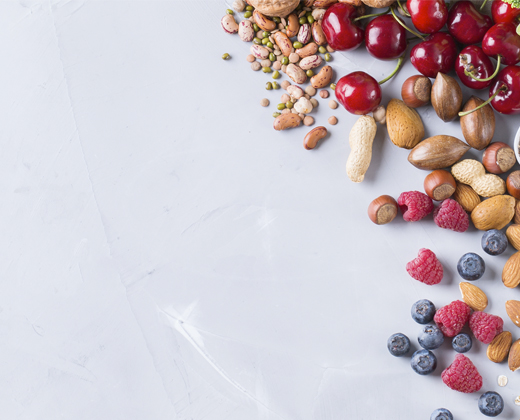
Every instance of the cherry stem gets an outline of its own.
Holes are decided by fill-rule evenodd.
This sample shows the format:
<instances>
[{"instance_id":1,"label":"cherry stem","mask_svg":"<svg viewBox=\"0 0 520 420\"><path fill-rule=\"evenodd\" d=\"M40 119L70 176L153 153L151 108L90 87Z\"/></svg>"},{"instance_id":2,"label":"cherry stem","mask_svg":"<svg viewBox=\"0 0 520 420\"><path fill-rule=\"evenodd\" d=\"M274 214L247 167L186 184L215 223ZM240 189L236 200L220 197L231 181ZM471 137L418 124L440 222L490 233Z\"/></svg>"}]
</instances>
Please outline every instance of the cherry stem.
<instances>
[{"instance_id":1,"label":"cherry stem","mask_svg":"<svg viewBox=\"0 0 520 420\"><path fill-rule=\"evenodd\" d=\"M482 10L487 2L489 0L484 0L481 6L480 5L480 10Z\"/></svg>"},{"instance_id":2,"label":"cherry stem","mask_svg":"<svg viewBox=\"0 0 520 420\"><path fill-rule=\"evenodd\" d=\"M482 79L480 79L476 77L469 71L465 69L464 72L465 75L470 77L471 78L476 81L483 82L489 81L493 79L498 73L500 69L501 61L501 55L497 55L497 65L495 70L493 74L490 76L486 78ZM472 64L468 64L469 67Z\"/></svg>"},{"instance_id":3,"label":"cherry stem","mask_svg":"<svg viewBox=\"0 0 520 420\"><path fill-rule=\"evenodd\" d=\"M411 17L411 15L405 10L400 1L401 0L397 0L397 3L399 8L404 16Z\"/></svg>"},{"instance_id":4,"label":"cherry stem","mask_svg":"<svg viewBox=\"0 0 520 420\"><path fill-rule=\"evenodd\" d=\"M390 10L390 8L384 12L375 14L371 14L358 17L353 20L356 21L361 20L366 18L382 16L388 14Z\"/></svg>"},{"instance_id":5,"label":"cherry stem","mask_svg":"<svg viewBox=\"0 0 520 420\"><path fill-rule=\"evenodd\" d=\"M383 84L392 78L399 70L401 68L404 61L405 54L403 54L400 58L399 56L398 62L396 67L389 76L378 82L380 86L381 85Z\"/></svg>"},{"instance_id":6,"label":"cherry stem","mask_svg":"<svg viewBox=\"0 0 520 420\"><path fill-rule=\"evenodd\" d=\"M507 91L507 86L503 83L492 96L486 101L475 108L471 110L463 112L458 112L459 117L461 117L467 115L480 109L489 104L500 92L504 92Z\"/></svg>"},{"instance_id":7,"label":"cherry stem","mask_svg":"<svg viewBox=\"0 0 520 420\"><path fill-rule=\"evenodd\" d=\"M398 23L411 33L418 37L419 38L423 41L426 39L421 35L413 30L407 27L396 15L393 7L391 7L390 10L392 14Z\"/></svg>"}]
</instances>

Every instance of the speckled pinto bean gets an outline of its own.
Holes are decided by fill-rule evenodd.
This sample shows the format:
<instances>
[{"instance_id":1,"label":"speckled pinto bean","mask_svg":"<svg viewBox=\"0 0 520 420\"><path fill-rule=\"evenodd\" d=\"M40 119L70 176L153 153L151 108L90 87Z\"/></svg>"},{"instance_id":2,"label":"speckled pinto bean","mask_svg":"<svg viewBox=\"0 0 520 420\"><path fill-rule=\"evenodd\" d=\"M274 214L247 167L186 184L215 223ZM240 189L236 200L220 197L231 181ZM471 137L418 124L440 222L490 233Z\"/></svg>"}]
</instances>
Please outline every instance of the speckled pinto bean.
<instances>
[{"instance_id":1,"label":"speckled pinto bean","mask_svg":"<svg viewBox=\"0 0 520 420\"><path fill-rule=\"evenodd\" d=\"M321 126L320 126L313 129L309 132L307 134L304 139L303 144L305 149L310 150L315 148L318 142L326 136L328 131L325 127Z\"/></svg>"},{"instance_id":2,"label":"speckled pinto bean","mask_svg":"<svg viewBox=\"0 0 520 420\"><path fill-rule=\"evenodd\" d=\"M307 70L312 69L318 67L322 64L323 60L322 59L319 55L312 55L301 60L299 64L300 68L304 70Z\"/></svg>"},{"instance_id":3,"label":"speckled pinto bean","mask_svg":"<svg viewBox=\"0 0 520 420\"><path fill-rule=\"evenodd\" d=\"M253 44L250 48L250 50L251 54L260 59L266 59L269 57L269 53L270 53L268 49L262 46Z\"/></svg>"},{"instance_id":4,"label":"speckled pinto bean","mask_svg":"<svg viewBox=\"0 0 520 420\"><path fill-rule=\"evenodd\" d=\"M321 26L321 21L315 21L312 26L312 31L313 37L317 45L323 45L327 44L327 41Z\"/></svg>"},{"instance_id":5,"label":"speckled pinto bean","mask_svg":"<svg viewBox=\"0 0 520 420\"><path fill-rule=\"evenodd\" d=\"M255 34L252 22L248 20L243 20L245 21L241 21L239 25L238 32L240 39L245 42L249 42L253 40Z\"/></svg>"},{"instance_id":6,"label":"speckled pinto bean","mask_svg":"<svg viewBox=\"0 0 520 420\"><path fill-rule=\"evenodd\" d=\"M236 22L233 16L234 15L226 14L221 20L221 24L225 32L230 33L228 34L233 34L237 33L239 29L239 25Z\"/></svg>"},{"instance_id":7,"label":"speckled pinto bean","mask_svg":"<svg viewBox=\"0 0 520 420\"><path fill-rule=\"evenodd\" d=\"M287 66L286 73L294 82L298 84L302 84L306 82L307 78L306 72L296 65L291 63Z\"/></svg>"},{"instance_id":8,"label":"speckled pinto bean","mask_svg":"<svg viewBox=\"0 0 520 420\"><path fill-rule=\"evenodd\" d=\"M296 114L291 112L284 114L282 114L275 119L273 126L275 130L279 131L288 129L296 127L300 125L302 121L300 117Z\"/></svg>"},{"instance_id":9,"label":"speckled pinto bean","mask_svg":"<svg viewBox=\"0 0 520 420\"><path fill-rule=\"evenodd\" d=\"M262 14L256 10L253 13L253 18L255 22L262 30L270 32L270 31L275 30L277 26L276 22L273 21L268 19Z\"/></svg>"},{"instance_id":10,"label":"speckled pinto bean","mask_svg":"<svg viewBox=\"0 0 520 420\"><path fill-rule=\"evenodd\" d=\"M318 46L316 43L312 42L310 43L304 47L299 49L296 49L295 52L300 58L304 58L315 54L318 50Z\"/></svg>"},{"instance_id":11,"label":"speckled pinto bean","mask_svg":"<svg viewBox=\"0 0 520 420\"><path fill-rule=\"evenodd\" d=\"M289 15L288 20L288 25L286 31L287 35L289 38L293 37L297 35L300 27L297 15L293 13L293 14Z\"/></svg>"},{"instance_id":12,"label":"speckled pinto bean","mask_svg":"<svg viewBox=\"0 0 520 420\"><path fill-rule=\"evenodd\" d=\"M320 71L320 72L311 78L311 84L315 89L322 88L330 84L331 81L333 76L332 67L330 66L324 66Z\"/></svg>"},{"instance_id":13,"label":"speckled pinto bean","mask_svg":"<svg viewBox=\"0 0 520 420\"><path fill-rule=\"evenodd\" d=\"M297 40L301 43L305 45L306 44L310 41L311 37L311 29L310 25L307 23L301 26L298 33Z\"/></svg>"},{"instance_id":14,"label":"speckled pinto bean","mask_svg":"<svg viewBox=\"0 0 520 420\"><path fill-rule=\"evenodd\" d=\"M291 54L292 50L293 47L291 42L287 35L282 32L276 32L273 36L274 39L276 44L280 49L283 55L287 57Z\"/></svg>"}]
</instances>

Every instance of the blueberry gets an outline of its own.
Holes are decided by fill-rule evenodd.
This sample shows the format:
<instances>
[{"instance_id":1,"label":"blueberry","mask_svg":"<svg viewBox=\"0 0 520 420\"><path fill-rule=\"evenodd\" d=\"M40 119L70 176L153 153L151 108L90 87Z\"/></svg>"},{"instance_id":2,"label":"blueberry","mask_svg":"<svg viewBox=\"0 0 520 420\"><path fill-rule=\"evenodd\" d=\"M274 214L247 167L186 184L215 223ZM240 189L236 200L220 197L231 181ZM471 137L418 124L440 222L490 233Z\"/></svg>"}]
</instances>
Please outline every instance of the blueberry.
<instances>
[{"instance_id":1,"label":"blueberry","mask_svg":"<svg viewBox=\"0 0 520 420\"><path fill-rule=\"evenodd\" d=\"M419 324L426 324L430 323L433 319L436 309L433 303L426 299L422 299L412 304L411 314L412 318Z\"/></svg>"},{"instance_id":2,"label":"blueberry","mask_svg":"<svg viewBox=\"0 0 520 420\"><path fill-rule=\"evenodd\" d=\"M447 409L443 408L439 408L434 411L431 415L430 420L453 420L453 416L451 412Z\"/></svg>"},{"instance_id":3,"label":"blueberry","mask_svg":"<svg viewBox=\"0 0 520 420\"><path fill-rule=\"evenodd\" d=\"M481 413L487 416L492 417L498 416L504 409L504 405L502 397L498 393L490 391L481 395L478 401L478 406Z\"/></svg>"},{"instance_id":4,"label":"blueberry","mask_svg":"<svg viewBox=\"0 0 520 420\"><path fill-rule=\"evenodd\" d=\"M431 351L424 349L416 351L412 356L411 361L411 366L413 370L417 373L421 375L427 375L433 372L436 368L437 364L437 360L435 355Z\"/></svg>"},{"instance_id":5,"label":"blueberry","mask_svg":"<svg viewBox=\"0 0 520 420\"><path fill-rule=\"evenodd\" d=\"M483 276L485 269L485 263L483 259L478 255L474 253L465 253L459 260L457 265L457 269L459 274L463 279L471 281L479 279Z\"/></svg>"},{"instance_id":6,"label":"blueberry","mask_svg":"<svg viewBox=\"0 0 520 420\"><path fill-rule=\"evenodd\" d=\"M421 347L428 350L432 350L437 348L441 346L444 341L444 336L441 330L437 326L433 325L425 325L422 329L418 336L418 341Z\"/></svg>"},{"instance_id":7,"label":"blueberry","mask_svg":"<svg viewBox=\"0 0 520 420\"><path fill-rule=\"evenodd\" d=\"M388 338L387 345L388 349L392 355L397 357L402 356L409 352L410 348L410 342L409 338L405 335L401 333L395 333Z\"/></svg>"},{"instance_id":8,"label":"blueberry","mask_svg":"<svg viewBox=\"0 0 520 420\"><path fill-rule=\"evenodd\" d=\"M505 234L501 231L496 229L492 229L484 233L481 240L481 244L484 251L490 255L498 255L502 253L506 250L508 244L508 240Z\"/></svg>"},{"instance_id":9,"label":"blueberry","mask_svg":"<svg viewBox=\"0 0 520 420\"><path fill-rule=\"evenodd\" d=\"M460 333L453 338L452 342L452 346L455 351L459 353L464 353L470 350L472 346L472 340L470 336L468 334L464 333Z\"/></svg>"}]
</instances>

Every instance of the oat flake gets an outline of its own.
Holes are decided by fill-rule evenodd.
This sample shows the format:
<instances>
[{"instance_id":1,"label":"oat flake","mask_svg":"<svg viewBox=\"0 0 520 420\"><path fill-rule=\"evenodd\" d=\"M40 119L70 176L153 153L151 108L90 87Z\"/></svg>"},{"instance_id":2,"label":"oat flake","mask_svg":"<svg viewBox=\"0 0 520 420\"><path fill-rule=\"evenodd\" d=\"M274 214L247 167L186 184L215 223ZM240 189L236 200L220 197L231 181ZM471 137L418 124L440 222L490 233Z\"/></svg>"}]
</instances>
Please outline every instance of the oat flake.
<instances>
[{"instance_id":1,"label":"oat flake","mask_svg":"<svg viewBox=\"0 0 520 420\"><path fill-rule=\"evenodd\" d=\"M499 377L498 375L498 385L502 387L506 386L508 382L508 378L504 375L500 375Z\"/></svg>"}]
</instances>

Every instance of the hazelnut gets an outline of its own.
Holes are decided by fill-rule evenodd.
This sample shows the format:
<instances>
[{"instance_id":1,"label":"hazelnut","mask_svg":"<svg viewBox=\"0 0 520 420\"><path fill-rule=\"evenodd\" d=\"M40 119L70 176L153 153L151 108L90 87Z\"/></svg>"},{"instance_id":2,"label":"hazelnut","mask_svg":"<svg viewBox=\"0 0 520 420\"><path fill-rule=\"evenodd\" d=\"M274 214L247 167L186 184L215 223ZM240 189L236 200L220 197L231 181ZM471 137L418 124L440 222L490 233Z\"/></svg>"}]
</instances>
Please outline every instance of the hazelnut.
<instances>
[{"instance_id":1,"label":"hazelnut","mask_svg":"<svg viewBox=\"0 0 520 420\"><path fill-rule=\"evenodd\" d=\"M482 162L488 172L495 174L501 174L511 169L516 162L514 151L510 146L502 142L493 142L485 149Z\"/></svg>"},{"instance_id":2,"label":"hazelnut","mask_svg":"<svg viewBox=\"0 0 520 420\"><path fill-rule=\"evenodd\" d=\"M431 93L432 83L428 77L420 75L415 75L408 78L402 85L401 94L403 101L408 107L417 108L423 106L429 103L431 98Z\"/></svg>"},{"instance_id":3,"label":"hazelnut","mask_svg":"<svg viewBox=\"0 0 520 420\"><path fill-rule=\"evenodd\" d=\"M520 200L520 170L517 170L510 173L507 178L506 183L507 190L509 194L518 200Z\"/></svg>"},{"instance_id":4,"label":"hazelnut","mask_svg":"<svg viewBox=\"0 0 520 420\"><path fill-rule=\"evenodd\" d=\"M371 221L377 225L381 225L386 224L390 222L396 217L398 208L397 203L393 197L386 195L382 195L371 202L368 208L368 215Z\"/></svg>"},{"instance_id":5,"label":"hazelnut","mask_svg":"<svg viewBox=\"0 0 520 420\"><path fill-rule=\"evenodd\" d=\"M444 170L439 169L434 171L427 175L424 181L424 188L427 195L434 200L441 201L445 199L450 197L455 191L456 187L456 182L452 175L448 172Z\"/></svg>"}]
</instances>

